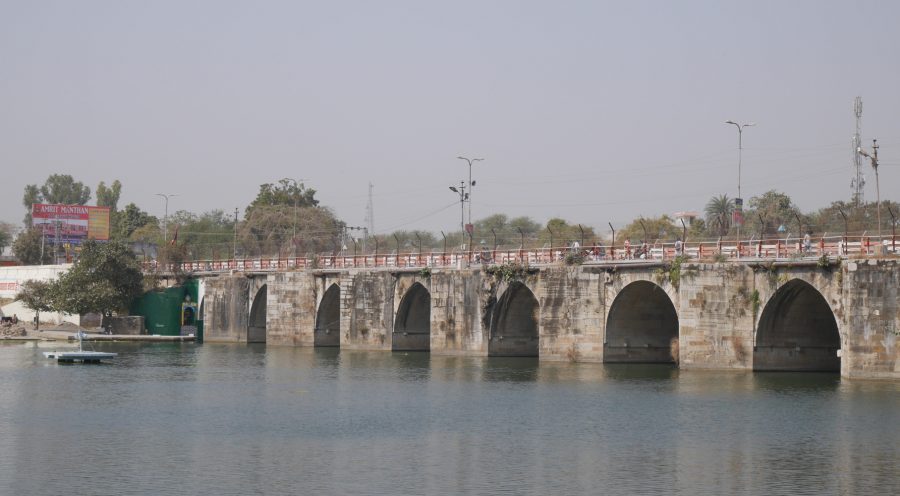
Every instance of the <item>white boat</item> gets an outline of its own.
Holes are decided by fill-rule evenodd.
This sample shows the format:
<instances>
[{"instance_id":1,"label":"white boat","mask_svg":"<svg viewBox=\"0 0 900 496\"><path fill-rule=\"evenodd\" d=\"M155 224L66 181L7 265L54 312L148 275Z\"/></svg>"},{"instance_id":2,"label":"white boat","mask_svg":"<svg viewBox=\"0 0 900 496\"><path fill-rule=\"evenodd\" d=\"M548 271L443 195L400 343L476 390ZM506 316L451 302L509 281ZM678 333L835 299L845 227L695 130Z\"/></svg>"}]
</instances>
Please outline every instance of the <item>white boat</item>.
<instances>
[{"instance_id":1,"label":"white boat","mask_svg":"<svg viewBox=\"0 0 900 496\"><path fill-rule=\"evenodd\" d=\"M117 353L91 351L83 350L83 339L85 335L83 331L79 331L75 336L78 338L79 346L77 351L59 351L43 352L44 356L49 359L56 359L58 362L71 363L78 361L85 363L99 363L105 359L112 359L116 357Z\"/></svg>"}]
</instances>

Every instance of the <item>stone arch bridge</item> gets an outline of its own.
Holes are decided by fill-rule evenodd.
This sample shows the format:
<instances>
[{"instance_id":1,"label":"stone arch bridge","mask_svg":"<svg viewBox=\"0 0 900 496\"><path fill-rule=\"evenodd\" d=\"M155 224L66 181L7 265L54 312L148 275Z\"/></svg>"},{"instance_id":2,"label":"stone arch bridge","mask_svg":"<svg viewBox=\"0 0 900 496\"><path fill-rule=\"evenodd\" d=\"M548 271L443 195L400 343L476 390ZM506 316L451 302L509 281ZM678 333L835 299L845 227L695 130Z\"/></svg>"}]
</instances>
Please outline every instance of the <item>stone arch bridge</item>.
<instances>
[{"instance_id":1,"label":"stone arch bridge","mask_svg":"<svg viewBox=\"0 0 900 496\"><path fill-rule=\"evenodd\" d=\"M492 356L532 356L544 360L674 363L683 368L818 371L840 372L845 377L900 379L900 307L897 302L900 272L896 259L862 259L832 262L826 266L815 261L695 263L688 262L612 263L573 265L471 267L466 269L374 269L311 270L201 275L201 310L207 342L264 342L269 345L340 347L353 350L424 351L438 354Z\"/></svg>"}]
</instances>

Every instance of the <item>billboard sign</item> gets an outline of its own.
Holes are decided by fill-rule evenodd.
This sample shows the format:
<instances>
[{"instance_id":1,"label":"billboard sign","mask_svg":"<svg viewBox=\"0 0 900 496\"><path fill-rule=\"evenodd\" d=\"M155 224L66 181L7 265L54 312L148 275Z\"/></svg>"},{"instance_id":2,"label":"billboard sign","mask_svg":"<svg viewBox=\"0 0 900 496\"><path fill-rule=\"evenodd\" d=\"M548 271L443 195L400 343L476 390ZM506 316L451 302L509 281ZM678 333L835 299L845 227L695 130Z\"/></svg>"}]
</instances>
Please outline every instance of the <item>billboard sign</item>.
<instances>
[{"instance_id":1,"label":"billboard sign","mask_svg":"<svg viewBox=\"0 0 900 496\"><path fill-rule=\"evenodd\" d=\"M32 223L33 227L40 230L45 238L52 242L59 238L60 243L70 243L78 244L87 239L105 241L109 240L110 211L109 207L99 207L79 205L45 204L32 204Z\"/></svg>"}]
</instances>

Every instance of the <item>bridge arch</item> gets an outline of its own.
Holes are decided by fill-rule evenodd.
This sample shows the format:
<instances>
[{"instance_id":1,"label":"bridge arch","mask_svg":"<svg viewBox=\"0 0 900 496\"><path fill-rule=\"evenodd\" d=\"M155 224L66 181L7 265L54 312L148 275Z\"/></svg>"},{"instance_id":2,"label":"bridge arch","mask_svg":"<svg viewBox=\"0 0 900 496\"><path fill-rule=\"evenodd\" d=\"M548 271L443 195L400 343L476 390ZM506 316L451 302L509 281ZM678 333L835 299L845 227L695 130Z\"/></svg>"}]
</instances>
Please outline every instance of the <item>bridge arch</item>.
<instances>
[{"instance_id":1,"label":"bridge arch","mask_svg":"<svg viewBox=\"0 0 900 496\"><path fill-rule=\"evenodd\" d=\"M512 282L495 304L492 310L488 351L488 356L539 356L539 319L540 305L533 293L526 285L520 282Z\"/></svg>"},{"instance_id":2,"label":"bridge arch","mask_svg":"<svg viewBox=\"0 0 900 496\"><path fill-rule=\"evenodd\" d=\"M841 360L837 353L841 346L841 338L835 315L824 296L811 284L800 279L793 279L780 287L767 302L757 324L753 357L753 370L810 371L823 371L840 372Z\"/></svg>"},{"instance_id":3,"label":"bridge arch","mask_svg":"<svg viewBox=\"0 0 900 496\"><path fill-rule=\"evenodd\" d=\"M258 290L252 302L248 323L247 343L266 343L267 284L263 284Z\"/></svg>"},{"instance_id":4,"label":"bridge arch","mask_svg":"<svg viewBox=\"0 0 900 496\"><path fill-rule=\"evenodd\" d=\"M604 362L613 363L677 363L679 330L679 322L676 309L669 295L657 284L644 280L639 280L630 283L620 290L611 304L607 318L603 354Z\"/></svg>"},{"instance_id":5,"label":"bridge arch","mask_svg":"<svg viewBox=\"0 0 900 496\"><path fill-rule=\"evenodd\" d=\"M431 307L431 298L430 293L421 283L416 282L406 291L399 304L396 314L392 336L392 351L430 351Z\"/></svg>"},{"instance_id":6,"label":"bridge arch","mask_svg":"<svg viewBox=\"0 0 900 496\"><path fill-rule=\"evenodd\" d=\"M331 284L323 295L317 311L314 333L314 346L319 347L336 347L340 346L340 287L336 284Z\"/></svg>"}]
</instances>

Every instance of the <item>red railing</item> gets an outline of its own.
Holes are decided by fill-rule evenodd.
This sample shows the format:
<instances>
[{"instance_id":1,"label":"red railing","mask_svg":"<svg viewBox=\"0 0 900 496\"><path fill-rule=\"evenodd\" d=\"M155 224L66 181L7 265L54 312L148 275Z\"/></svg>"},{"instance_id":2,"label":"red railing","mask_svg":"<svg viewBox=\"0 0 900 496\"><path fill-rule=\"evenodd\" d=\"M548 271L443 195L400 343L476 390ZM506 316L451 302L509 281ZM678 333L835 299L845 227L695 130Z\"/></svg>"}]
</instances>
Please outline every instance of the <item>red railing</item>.
<instances>
[{"instance_id":1,"label":"red railing","mask_svg":"<svg viewBox=\"0 0 900 496\"><path fill-rule=\"evenodd\" d=\"M462 267L471 265L515 263L531 265L548 264L565 260L567 256L578 257L582 263L633 263L671 260L678 256L704 261L725 260L738 260L817 259L824 255L831 257L897 256L897 239L892 237L883 239L880 247L877 239L864 235L851 237L833 236L806 239L793 237L742 241L726 240L691 242L657 242L643 246L627 244L588 246L574 246L532 249L458 250L447 252L351 255L325 254L314 257L267 257L240 259L189 261L181 264L181 271L188 272L268 271L310 269ZM160 267L155 260L143 264L145 271L161 270L172 272L175 266Z\"/></svg>"}]
</instances>

